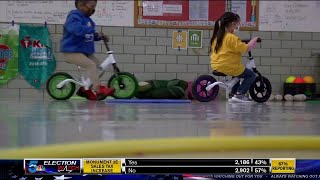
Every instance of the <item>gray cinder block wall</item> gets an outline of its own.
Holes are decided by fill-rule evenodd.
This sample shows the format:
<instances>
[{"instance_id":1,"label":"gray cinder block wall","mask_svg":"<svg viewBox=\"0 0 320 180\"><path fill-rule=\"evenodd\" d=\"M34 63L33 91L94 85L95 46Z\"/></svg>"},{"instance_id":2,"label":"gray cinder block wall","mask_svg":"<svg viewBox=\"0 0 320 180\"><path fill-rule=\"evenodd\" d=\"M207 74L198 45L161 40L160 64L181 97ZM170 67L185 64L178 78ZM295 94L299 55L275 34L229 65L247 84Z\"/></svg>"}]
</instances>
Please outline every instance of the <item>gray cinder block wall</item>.
<instances>
[{"instance_id":1,"label":"gray cinder block wall","mask_svg":"<svg viewBox=\"0 0 320 180\"><path fill-rule=\"evenodd\" d=\"M139 81L154 79L160 79L167 80L176 78L191 81L201 74L211 74L209 52L209 41L213 31L204 30L203 39L203 49L191 49L178 51L171 48L171 38L173 29L145 28L117 27L99 27L96 29L110 36L110 47L115 53L115 57L122 71L130 72L135 74ZM320 51L320 33L298 32L279 32L243 31L238 33L241 38L246 39L257 36L261 38L262 42L253 52L258 69L272 82L273 94L282 93L283 83L289 75L301 76L308 75L314 76L317 82L318 93L320 89L320 58L312 54ZM36 99L40 100L49 98L44 85L42 89L36 90L29 85L19 76L0 89L0 100L25 99ZM57 71L67 72L77 78L78 74L76 66L64 62L63 57L59 50L63 30L62 25L49 25L50 30L57 63ZM106 57L105 48L102 42L96 44L97 57L103 59ZM106 83L112 72L107 72L101 80ZM245 63L246 58L244 53L243 59Z\"/></svg>"}]
</instances>

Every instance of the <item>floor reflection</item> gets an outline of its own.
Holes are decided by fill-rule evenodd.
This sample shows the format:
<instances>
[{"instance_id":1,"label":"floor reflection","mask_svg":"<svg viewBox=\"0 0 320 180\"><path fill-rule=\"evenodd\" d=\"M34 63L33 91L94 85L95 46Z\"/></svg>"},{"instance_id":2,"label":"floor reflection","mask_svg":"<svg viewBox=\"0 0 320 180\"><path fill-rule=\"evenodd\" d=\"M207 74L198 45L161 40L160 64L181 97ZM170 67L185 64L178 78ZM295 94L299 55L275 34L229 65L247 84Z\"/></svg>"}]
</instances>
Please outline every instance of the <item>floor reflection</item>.
<instances>
[{"instance_id":1,"label":"floor reflection","mask_svg":"<svg viewBox=\"0 0 320 180\"><path fill-rule=\"evenodd\" d=\"M250 105L237 103L237 104L220 101L205 103L195 102L188 104L106 104L103 102L93 102L81 100L73 100L69 101L47 101L1 102L0 107L1 116L0 121L0 148L27 146L35 146L48 144L78 142L102 140L107 141L118 139L137 139L167 137L204 136L227 136L231 135L242 136L275 135L318 135L319 122L318 121L320 104L315 104L294 102L288 103L278 102Z\"/></svg>"}]
</instances>

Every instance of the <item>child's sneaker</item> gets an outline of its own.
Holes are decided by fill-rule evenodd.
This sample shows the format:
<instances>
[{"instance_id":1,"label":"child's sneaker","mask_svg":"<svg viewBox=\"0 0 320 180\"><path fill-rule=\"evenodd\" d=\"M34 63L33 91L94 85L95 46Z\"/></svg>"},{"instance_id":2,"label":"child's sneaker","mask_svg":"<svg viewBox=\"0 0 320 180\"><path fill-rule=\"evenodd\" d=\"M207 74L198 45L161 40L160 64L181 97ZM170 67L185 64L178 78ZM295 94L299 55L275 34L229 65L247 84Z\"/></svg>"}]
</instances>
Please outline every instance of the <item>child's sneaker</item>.
<instances>
[{"instance_id":1,"label":"child's sneaker","mask_svg":"<svg viewBox=\"0 0 320 180\"><path fill-rule=\"evenodd\" d=\"M76 94L77 95L81 97L85 97L86 99L87 95L85 92L85 89L82 87L80 87Z\"/></svg>"},{"instance_id":2,"label":"child's sneaker","mask_svg":"<svg viewBox=\"0 0 320 180\"><path fill-rule=\"evenodd\" d=\"M96 95L93 91L89 89L90 90L86 90L85 92L87 95L87 99L92 100L97 100L97 96Z\"/></svg>"},{"instance_id":3,"label":"child's sneaker","mask_svg":"<svg viewBox=\"0 0 320 180\"><path fill-rule=\"evenodd\" d=\"M96 96L97 96L97 100L103 100L108 96L114 95L113 94L115 91L115 89L111 88L107 88L104 86L100 86L99 91Z\"/></svg>"},{"instance_id":4,"label":"child's sneaker","mask_svg":"<svg viewBox=\"0 0 320 180\"><path fill-rule=\"evenodd\" d=\"M83 87L79 88L79 89L76 94L81 97L84 97L88 99L89 100L102 100L106 98L108 96L114 95L113 94L115 90L112 88L107 88L103 86L100 86L99 88L99 92L96 93L96 94L91 90L85 90Z\"/></svg>"},{"instance_id":5,"label":"child's sneaker","mask_svg":"<svg viewBox=\"0 0 320 180\"><path fill-rule=\"evenodd\" d=\"M241 94L237 94L235 95L231 98L233 100L231 101L240 102L247 103L251 103L254 101L245 95Z\"/></svg>"},{"instance_id":6,"label":"child's sneaker","mask_svg":"<svg viewBox=\"0 0 320 180\"><path fill-rule=\"evenodd\" d=\"M114 95L112 94L116 91L115 90L114 88L108 88L104 86L101 86L100 84L99 93L105 95L105 96L109 96Z\"/></svg>"},{"instance_id":7,"label":"child's sneaker","mask_svg":"<svg viewBox=\"0 0 320 180\"><path fill-rule=\"evenodd\" d=\"M80 88L79 89L76 94L81 97L84 97L89 100L97 100L97 98L95 94L95 93L92 92L92 90L86 90L82 87Z\"/></svg>"}]
</instances>

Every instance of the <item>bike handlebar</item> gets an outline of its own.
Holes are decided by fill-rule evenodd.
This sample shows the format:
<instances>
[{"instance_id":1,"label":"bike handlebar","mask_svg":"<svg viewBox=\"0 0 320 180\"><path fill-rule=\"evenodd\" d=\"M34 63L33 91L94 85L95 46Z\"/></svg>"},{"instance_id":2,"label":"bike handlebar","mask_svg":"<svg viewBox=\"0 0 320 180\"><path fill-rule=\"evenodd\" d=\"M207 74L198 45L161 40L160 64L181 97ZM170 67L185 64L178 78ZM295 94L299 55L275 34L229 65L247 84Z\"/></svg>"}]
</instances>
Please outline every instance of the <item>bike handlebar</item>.
<instances>
[{"instance_id":1,"label":"bike handlebar","mask_svg":"<svg viewBox=\"0 0 320 180\"><path fill-rule=\"evenodd\" d=\"M257 40L258 44L259 43L262 41L259 37Z\"/></svg>"},{"instance_id":2,"label":"bike handlebar","mask_svg":"<svg viewBox=\"0 0 320 180\"><path fill-rule=\"evenodd\" d=\"M247 43L251 41L251 39L244 39L246 40L242 40L242 42ZM260 37L259 39L258 37L257 42L260 43L261 41Z\"/></svg>"},{"instance_id":3,"label":"bike handlebar","mask_svg":"<svg viewBox=\"0 0 320 180\"><path fill-rule=\"evenodd\" d=\"M108 39L103 35L101 38L103 41L108 52L109 50L110 52L110 49L108 45Z\"/></svg>"}]
</instances>

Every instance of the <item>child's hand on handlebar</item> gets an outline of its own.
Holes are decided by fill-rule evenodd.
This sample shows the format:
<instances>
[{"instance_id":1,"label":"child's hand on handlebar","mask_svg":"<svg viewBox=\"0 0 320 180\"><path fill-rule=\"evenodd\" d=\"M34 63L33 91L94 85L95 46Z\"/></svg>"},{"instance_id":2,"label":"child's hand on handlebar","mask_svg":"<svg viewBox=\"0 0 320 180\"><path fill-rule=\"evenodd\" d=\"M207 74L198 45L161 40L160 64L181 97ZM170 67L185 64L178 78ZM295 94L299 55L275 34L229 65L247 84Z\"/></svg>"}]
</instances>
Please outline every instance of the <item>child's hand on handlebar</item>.
<instances>
[{"instance_id":1,"label":"child's hand on handlebar","mask_svg":"<svg viewBox=\"0 0 320 180\"><path fill-rule=\"evenodd\" d=\"M105 35L101 32L96 32L97 37L107 42L109 42L109 37Z\"/></svg>"},{"instance_id":2,"label":"child's hand on handlebar","mask_svg":"<svg viewBox=\"0 0 320 180\"><path fill-rule=\"evenodd\" d=\"M259 43L261 42L261 39L259 37L255 37L254 39L253 37L253 40Z\"/></svg>"},{"instance_id":3,"label":"child's hand on handlebar","mask_svg":"<svg viewBox=\"0 0 320 180\"><path fill-rule=\"evenodd\" d=\"M248 46L248 51L250 51L254 48L256 47L257 42L261 42L261 39L257 37L253 37L255 38L251 39L251 41L249 41Z\"/></svg>"}]
</instances>

